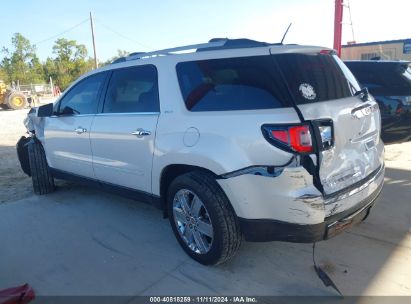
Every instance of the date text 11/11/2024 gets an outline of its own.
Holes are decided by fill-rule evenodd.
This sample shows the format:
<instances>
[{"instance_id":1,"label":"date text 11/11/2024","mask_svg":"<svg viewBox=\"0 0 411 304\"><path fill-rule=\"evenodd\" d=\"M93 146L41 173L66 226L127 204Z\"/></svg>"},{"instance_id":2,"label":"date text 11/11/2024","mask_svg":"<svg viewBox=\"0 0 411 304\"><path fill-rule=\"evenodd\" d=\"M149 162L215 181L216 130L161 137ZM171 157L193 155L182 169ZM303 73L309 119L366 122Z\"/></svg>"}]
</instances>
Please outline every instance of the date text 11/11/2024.
<instances>
[{"instance_id":1,"label":"date text 11/11/2024","mask_svg":"<svg viewBox=\"0 0 411 304\"><path fill-rule=\"evenodd\" d=\"M230 297L224 296L197 296L193 297L187 296L171 296L167 297L166 295L162 297L150 297L150 303L256 303L258 302L255 297L241 296L234 296Z\"/></svg>"}]
</instances>

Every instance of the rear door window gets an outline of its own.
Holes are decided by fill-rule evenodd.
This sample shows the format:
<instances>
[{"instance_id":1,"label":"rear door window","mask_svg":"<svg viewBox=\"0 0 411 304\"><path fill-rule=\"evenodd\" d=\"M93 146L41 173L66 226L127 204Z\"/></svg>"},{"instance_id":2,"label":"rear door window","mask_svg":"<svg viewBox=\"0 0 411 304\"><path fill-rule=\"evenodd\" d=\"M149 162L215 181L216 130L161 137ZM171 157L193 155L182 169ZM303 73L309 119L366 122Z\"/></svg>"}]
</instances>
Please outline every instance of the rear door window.
<instances>
[{"instance_id":1,"label":"rear door window","mask_svg":"<svg viewBox=\"0 0 411 304\"><path fill-rule=\"evenodd\" d=\"M231 58L184 62L177 64L177 74L181 90L187 109L191 111L218 111L241 110L250 110L280 108L286 106L285 100L287 100L287 89L284 85L279 74L276 70L271 56L262 56Z\"/></svg>"},{"instance_id":2,"label":"rear door window","mask_svg":"<svg viewBox=\"0 0 411 304\"><path fill-rule=\"evenodd\" d=\"M350 97L359 89L358 83L342 62L340 64L333 56L326 54L300 54L294 53L292 54L283 54L273 55L282 72L292 94L296 104L304 104ZM346 68L346 76L341 68Z\"/></svg>"},{"instance_id":3,"label":"rear door window","mask_svg":"<svg viewBox=\"0 0 411 304\"><path fill-rule=\"evenodd\" d=\"M106 94L103 111L105 113L124 113L157 112L159 111L159 103L157 79L157 73L156 68L152 65L146 65L142 66L137 66L129 68L114 70L111 77Z\"/></svg>"}]
</instances>

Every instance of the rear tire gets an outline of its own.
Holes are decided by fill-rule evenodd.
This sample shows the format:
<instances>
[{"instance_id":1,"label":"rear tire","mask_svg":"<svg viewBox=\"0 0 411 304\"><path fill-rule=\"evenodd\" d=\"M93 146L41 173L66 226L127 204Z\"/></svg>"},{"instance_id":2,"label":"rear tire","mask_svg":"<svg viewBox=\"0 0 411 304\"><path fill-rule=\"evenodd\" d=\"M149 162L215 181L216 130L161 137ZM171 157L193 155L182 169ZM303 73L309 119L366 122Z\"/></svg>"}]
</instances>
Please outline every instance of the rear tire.
<instances>
[{"instance_id":1,"label":"rear tire","mask_svg":"<svg viewBox=\"0 0 411 304\"><path fill-rule=\"evenodd\" d=\"M12 109L16 110L23 109L27 106L27 98L24 94L17 92L12 92L7 98L7 106Z\"/></svg>"},{"instance_id":2,"label":"rear tire","mask_svg":"<svg viewBox=\"0 0 411 304\"><path fill-rule=\"evenodd\" d=\"M237 251L241 244L242 237L237 217L227 197L214 178L211 174L198 171L194 171L179 176L170 184L167 194L167 204L170 223L177 239L184 251L192 258L198 262L205 265L213 265L220 264L230 259ZM202 204L200 208L193 208L195 200L197 204ZM204 223L211 225L211 229L205 229ZM188 205L178 203L183 199ZM183 211L183 205L191 207ZM203 231L208 231L204 235ZM201 237L199 242L199 232ZM199 214L196 218L195 214ZM189 231L186 235L186 230ZM196 213L194 209L198 210Z\"/></svg>"},{"instance_id":3,"label":"rear tire","mask_svg":"<svg viewBox=\"0 0 411 304\"><path fill-rule=\"evenodd\" d=\"M42 144L37 140L33 139L33 142L28 144L28 153L33 186L34 194L41 195L53 192L55 190L54 179L52 175L46 159L45 153Z\"/></svg>"}]
</instances>

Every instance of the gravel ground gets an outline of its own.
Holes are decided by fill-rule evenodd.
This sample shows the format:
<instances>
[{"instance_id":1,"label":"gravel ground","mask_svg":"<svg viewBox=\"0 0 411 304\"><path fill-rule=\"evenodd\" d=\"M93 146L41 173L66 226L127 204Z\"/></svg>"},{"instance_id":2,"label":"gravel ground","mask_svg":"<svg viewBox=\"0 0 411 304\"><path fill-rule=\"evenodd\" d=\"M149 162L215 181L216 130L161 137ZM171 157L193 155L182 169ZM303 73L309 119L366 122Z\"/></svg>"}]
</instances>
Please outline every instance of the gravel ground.
<instances>
[{"instance_id":1,"label":"gravel ground","mask_svg":"<svg viewBox=\"0 0 411 304\"><path fill-rule=\"evenodd\" d=\"M25 134L26 130L23 124L23 120L28 110L18 110L20 111L4 110L0 109L0 153L1 157L0 164L0 204L7 201L19 200L19 199L27 197L33 194L32 190L31 179L22 172L17 156L15 146L20 137Z\"/></svg>"}]
</instances>

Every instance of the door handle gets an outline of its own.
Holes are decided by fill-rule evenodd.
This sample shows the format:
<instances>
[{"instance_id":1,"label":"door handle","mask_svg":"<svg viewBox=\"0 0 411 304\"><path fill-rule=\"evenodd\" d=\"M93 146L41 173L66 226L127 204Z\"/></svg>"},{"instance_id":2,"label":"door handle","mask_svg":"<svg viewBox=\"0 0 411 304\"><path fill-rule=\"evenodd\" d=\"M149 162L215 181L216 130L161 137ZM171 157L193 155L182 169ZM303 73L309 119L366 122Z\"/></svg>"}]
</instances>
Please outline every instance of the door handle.
<instances>
[{"instance_id":1,"label":"door handle","mask_svg":"<svg viewBox=\"0 0 411 304\"><path fill-rule=\"evenodd\" d=\"M79 127L74 130L77 134L81 134L87 132L87 129L80 127Z\"/></svg>"},{"instance_id":2,"label":"door handle","mask_svg":"<svg viewBox=\"0 0 411 304\"><path fill-rule=\"evenodd\" d=\"M147 130L139 129L136 130L132 132L131 133L131 134L136 136L140 138L144 136L148 136L151 135L151 132Z\"/></svg>"}]
</instances>

